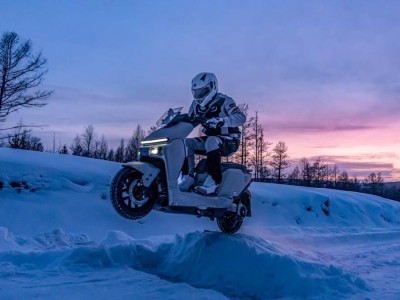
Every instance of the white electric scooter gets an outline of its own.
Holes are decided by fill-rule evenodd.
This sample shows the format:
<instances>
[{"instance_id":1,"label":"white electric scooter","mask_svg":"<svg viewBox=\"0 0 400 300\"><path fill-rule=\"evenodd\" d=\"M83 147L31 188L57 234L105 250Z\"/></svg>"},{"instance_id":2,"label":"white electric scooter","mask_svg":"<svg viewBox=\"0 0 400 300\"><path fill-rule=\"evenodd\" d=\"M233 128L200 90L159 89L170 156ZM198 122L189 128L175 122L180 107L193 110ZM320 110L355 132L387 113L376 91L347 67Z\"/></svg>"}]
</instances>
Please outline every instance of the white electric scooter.
<instances>
[{"instance_id":1,"label":"white electric scooter","mask_svg":"<svg viewBox=\"0 0 400 300\"><path fill-rule=\"evenodd\" d=\"M195 215L199 217L207 217L212 220L217 219L217 223L221 231L227 233L236 233L242 225L244 218L251 216L251 195L248 189L251 182L251 173L244 165L228 162L221 163L223 178L216 195L206 195L198 193L194 189L188 192L183 192L179 190L178 181L186 156L185 138L190 134L197 124L188 118L188 114L180 114L181 108L168 110L157 123L158 128L147 136L141 143L140 160L122 164L122 168L115 176L111 185L111 198L113 206L120 215L129 219L138 219L144 217L153 209L166 212ZM207 177L205 159L196 165L195 186L201 185Z\"/></svg>"}]
</instances>

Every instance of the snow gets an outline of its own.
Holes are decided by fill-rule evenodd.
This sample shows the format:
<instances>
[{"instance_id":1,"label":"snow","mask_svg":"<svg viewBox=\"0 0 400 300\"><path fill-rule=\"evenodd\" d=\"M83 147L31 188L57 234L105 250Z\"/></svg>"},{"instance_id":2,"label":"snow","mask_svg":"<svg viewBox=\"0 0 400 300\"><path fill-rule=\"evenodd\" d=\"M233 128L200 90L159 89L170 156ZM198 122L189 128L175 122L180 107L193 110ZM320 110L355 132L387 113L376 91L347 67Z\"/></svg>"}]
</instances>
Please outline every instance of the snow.
<instances>
[{"instance_id":1,"label":"snow","mask_svg":"<svg viewBox=\"0 0 400 300\"><path fill-rule=\"evenodd\" d=\"M375 196L351 192L270 184L255 183L251 185L253 217L246 219L242 228L237 234L227 235L219 232L216 223L204 218L155 212L138 221L125 220L112 209L108 195L109 183L121 166L117 163L65 155L0 148L0 180L4 185L0 192L0 299L182 299L361 299L397 299L400 294L400 203Z\"/></svg>"}]
</instances>

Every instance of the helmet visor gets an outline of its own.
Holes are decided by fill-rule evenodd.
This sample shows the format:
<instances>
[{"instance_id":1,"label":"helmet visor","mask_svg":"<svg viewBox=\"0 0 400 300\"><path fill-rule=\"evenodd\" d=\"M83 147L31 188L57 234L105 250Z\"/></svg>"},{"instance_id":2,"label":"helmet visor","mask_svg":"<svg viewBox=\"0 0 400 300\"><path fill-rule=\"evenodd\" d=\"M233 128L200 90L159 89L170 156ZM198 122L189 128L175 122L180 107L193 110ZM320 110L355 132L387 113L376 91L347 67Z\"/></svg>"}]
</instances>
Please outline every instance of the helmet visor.
<instances>
[{"instance_id":1,"label":"helmet visor","mask_svg":"<svg viewBox=\"0 0 400 300\"><path fill-rule=\"evenodd\" d=\"M207 84L207 86L197 89L192 89L192 93L195 99L202 99L208 95L211 91L210 85L209 87Z\"/></svg>"}]
</instances>

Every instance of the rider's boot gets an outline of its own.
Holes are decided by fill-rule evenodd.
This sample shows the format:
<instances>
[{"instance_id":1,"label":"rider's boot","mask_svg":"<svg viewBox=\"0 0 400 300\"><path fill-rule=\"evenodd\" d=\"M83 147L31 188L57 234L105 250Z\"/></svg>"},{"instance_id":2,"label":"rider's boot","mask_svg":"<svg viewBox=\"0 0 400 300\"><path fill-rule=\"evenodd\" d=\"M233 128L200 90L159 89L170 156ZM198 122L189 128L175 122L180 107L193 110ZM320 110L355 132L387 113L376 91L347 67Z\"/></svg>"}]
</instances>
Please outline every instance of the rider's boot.
<instances>
[{"instance_id":1,"label":"rider's boot","mask_svg":"<svg viewBox=\"0 0 400 300\"><path fill-rule=\"evenodd\" d=\"M216 184L216 183L212 177L212 176L209 175L204 182L203 185L195 187L195 191L196 191L202 194L206 194L208 195L217 193L219 185L220 184Z\"/></svg>"},{"instance_id":2,"label":"rider's boot","mask_svg":"<svg viewBox=\"0 0 400 300\"><path fill-rule=\"evenodd\" d=\"M182 175L178 180L178 184L180 191L185 192L189 191L194 184L195 181L193 176L189 175Z\"/></svg>"},{"instance_id":3,"label":"rider's boot","mask_svg":"<svg viewBox=\"0 0 400 300\"><path fill-rule=\"evenodd\" d=\"M201 193L206 194L214 194L218 192L218 187L222 180L221 161L221 155L219 149L207 152L207 171L210 176L207 177L202 186L195 187L195 190Z\"/></svg>"}]
</instances>

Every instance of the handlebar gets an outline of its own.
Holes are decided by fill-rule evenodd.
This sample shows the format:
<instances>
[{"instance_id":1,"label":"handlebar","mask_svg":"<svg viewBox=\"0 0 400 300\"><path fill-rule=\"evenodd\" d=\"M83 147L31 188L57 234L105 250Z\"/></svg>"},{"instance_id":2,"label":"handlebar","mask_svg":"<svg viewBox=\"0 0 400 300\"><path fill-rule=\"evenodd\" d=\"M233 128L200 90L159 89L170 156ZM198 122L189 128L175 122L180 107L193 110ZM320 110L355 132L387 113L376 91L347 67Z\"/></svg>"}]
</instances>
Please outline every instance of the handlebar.
<instances>
[{"instance_id":1,"label":"handlebar","mask_svg":"<svg viewBox=\"0 0 400 300\"><path fill-rule=\"evenodd\" d=\"M168 123L166 127L170 127L175 125L181 122L189 123L193 125L195 127L200 124L204 124L205 123L207 119L203 117L197 117L199 116L192 118L188 116L190 115L186 114L178 114L173 120Z\"/></svg>"}]
</instances>

